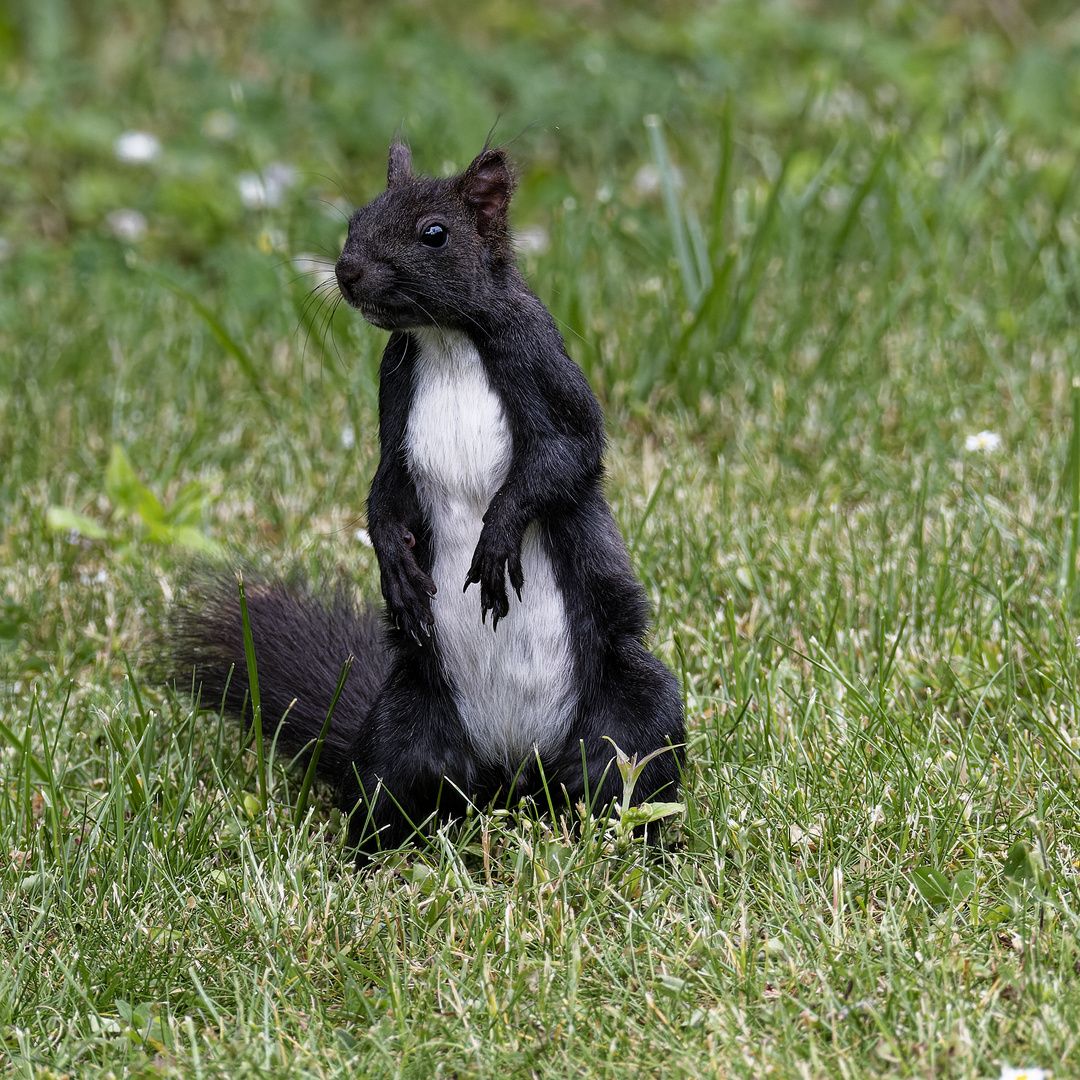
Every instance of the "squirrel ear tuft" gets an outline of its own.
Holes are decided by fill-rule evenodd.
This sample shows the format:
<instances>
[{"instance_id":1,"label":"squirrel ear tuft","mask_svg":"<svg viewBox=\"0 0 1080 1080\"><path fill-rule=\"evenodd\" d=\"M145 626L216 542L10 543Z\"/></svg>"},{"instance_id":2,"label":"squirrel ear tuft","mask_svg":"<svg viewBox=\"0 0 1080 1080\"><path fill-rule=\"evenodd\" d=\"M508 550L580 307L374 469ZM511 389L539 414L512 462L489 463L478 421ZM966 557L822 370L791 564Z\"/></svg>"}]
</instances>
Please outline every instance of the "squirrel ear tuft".
<instances>
[{"instance_id":1,"label":"squirrel ear tuft","mask_svg":"<svg viewBox=\"0 0 1080 1080\"><path fill-rule=\"evenodd\" d=\"M481 236L486 236L506 221L507 213L514 186L514 179L504 151L498 148L484 150L469 166L461 176L459 183L461 193L467 203L475 210L478 230Z\"/></svg>"},{"instance_id":2,"label":"squirrel ear tuft","mask_svg":"<svg viewBox=\"0 0 1080 1080\"><path fill-rule=\"evenodd\" d=\"M387 179L388 188L393 187L398 183L410 179L412 175L411 162L411 150L398 136L392 144L389 151L389 157Z\"/></svg>"}]
</instances>

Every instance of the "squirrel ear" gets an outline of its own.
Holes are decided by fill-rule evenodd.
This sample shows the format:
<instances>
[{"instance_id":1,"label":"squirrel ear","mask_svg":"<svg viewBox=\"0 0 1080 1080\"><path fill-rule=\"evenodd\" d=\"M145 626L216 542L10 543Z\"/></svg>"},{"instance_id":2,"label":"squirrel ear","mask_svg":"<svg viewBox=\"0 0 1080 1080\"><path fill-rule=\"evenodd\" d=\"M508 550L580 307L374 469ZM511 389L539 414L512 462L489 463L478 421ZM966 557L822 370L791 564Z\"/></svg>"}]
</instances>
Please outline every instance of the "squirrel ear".
<instances>
[{"instance_id":1,"label":"squirrel ear","mask_svg":"<svg viewBox=\"0 0 1080 1080\"><path fill-rule=\"evenodd\" d=\"M389 157L387 179L387 188L394 187L397 183L410 179L412 175L411 164L411 149L397 137L389 149Z\"/></svg>"},{"instance_id":2,"label":"squirrel ear","mask_svg":"<svg viewBox=\"0 0 1080 1080\"><path fill-rule=\"evenodd\" d=\"M504 152L501 148L485 149L469 166L462 175L459 182L461 193L468 204L475 210L478 230L481 236L486 236L505 220L514 185L514 179Z\"/></svg>"}]
</instances>

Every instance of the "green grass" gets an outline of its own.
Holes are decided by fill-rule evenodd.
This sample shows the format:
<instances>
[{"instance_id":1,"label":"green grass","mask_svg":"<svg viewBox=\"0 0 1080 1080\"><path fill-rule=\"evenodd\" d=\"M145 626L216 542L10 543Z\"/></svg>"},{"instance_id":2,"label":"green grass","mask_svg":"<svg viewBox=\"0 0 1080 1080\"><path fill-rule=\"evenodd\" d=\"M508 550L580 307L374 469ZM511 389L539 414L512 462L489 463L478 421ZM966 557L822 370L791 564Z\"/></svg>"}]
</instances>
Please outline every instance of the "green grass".
<instances>
[{"instance_id":1,"label":"green grass","mask_svg":"<svg viewBox=\"0 0 1080 1080\"><path fill-rule=\"evenodd\" d=\"M998 1077L1003 1062L1077 1073L1080 1018L1080 679L1076 579L1080 460L1079 24L1066 5L865 4L477 4L461 17L436 4L17 3L0 9L0 1068L8 1076L889 1076ZM144 650L194 558L225 550L224 562L378 589L374 554L357 537L376 454L376 370L384 335L314 296L299 253L335 254L347 206L381 189L387 141L402 120L419 166L435 173L466 164L496 118L521 167L515 224L547 239L521 261L606 406L610 498L655 611L654 648L680 675L690 726L685 805L662 854L622 843L613 828L483 813L357 876L335 810L276 760L260 766L235 729L157 687ZM295 166L298 180L276 208L244 209L235 180L277 160ZM164 149L149 165L118 163L112 143L126 129L152 130ZM145 215L143 238L118 241L105 216L122 207ZM1001 436L998 450L964 449L985 428Z\"/></svg>"}]
</instances>

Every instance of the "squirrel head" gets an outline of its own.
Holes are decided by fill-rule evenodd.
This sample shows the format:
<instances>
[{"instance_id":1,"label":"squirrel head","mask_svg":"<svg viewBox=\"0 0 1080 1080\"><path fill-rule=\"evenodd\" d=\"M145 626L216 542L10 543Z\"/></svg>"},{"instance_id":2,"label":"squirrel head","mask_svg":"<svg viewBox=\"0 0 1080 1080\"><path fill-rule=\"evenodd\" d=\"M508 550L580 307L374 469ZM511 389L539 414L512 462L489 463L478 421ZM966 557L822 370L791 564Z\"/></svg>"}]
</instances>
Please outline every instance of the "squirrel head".
<instances>
[{"instance_id":1,"label":"squirrel head","mask_svg":"<svg viewBox=\"0 0 1080 1080\"><path fill-rule=\"evenodd\" d=\"M386 190L351 217L346 242L336 265L337 282L345 299L377 327L394 330L431 326L466 330L476 325L487 303L496 297L507 269L515 266L507 214L515 182L504 150L486 147L461 174L444 179L412 175L410 148L398 140L390 148Z\"/></svg>"}]
</instances>

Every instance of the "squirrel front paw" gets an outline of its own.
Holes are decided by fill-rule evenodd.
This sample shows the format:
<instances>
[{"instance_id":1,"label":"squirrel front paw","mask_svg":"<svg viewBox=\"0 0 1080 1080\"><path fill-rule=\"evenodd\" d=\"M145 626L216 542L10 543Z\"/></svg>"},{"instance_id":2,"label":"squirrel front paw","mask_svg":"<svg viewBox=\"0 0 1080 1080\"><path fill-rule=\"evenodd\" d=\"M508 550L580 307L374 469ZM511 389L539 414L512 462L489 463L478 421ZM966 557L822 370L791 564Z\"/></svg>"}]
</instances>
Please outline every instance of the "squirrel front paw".
<instances>
[{"instance_id":1,"label":"squirrel front paw","mask_svg":"<svg viewBox=\"0 0 1080 1080\"><path fill-rule=\"evenodd\" d=\"M493 630L497 629L498 621L509 613L509 602L506 589L507 574L519 601L524 580L521 563L520 538L513 538L504 530L499 530L493 523L486 523L483 528L465 582L463 592L472 584L479 583L481 588L481 620L486 622L486 615L489 610L493 612Z\"/></svg>"},{"instance_id":2,"label":"squirrel front paw","mask_svg":"<svg viewBox=\"0 0 1080 1080\"><path fill-rule=\"evenodd\" d=\"M434 580L419 567L412 550L416 541L407 529L402 535L400 545L395 544L390 552L380 559L381 584L388 615L393 623L420 643L420 633L429 635L434 625L434 615L430 602L437 592Z\"/></svg>"}]
</instances>

